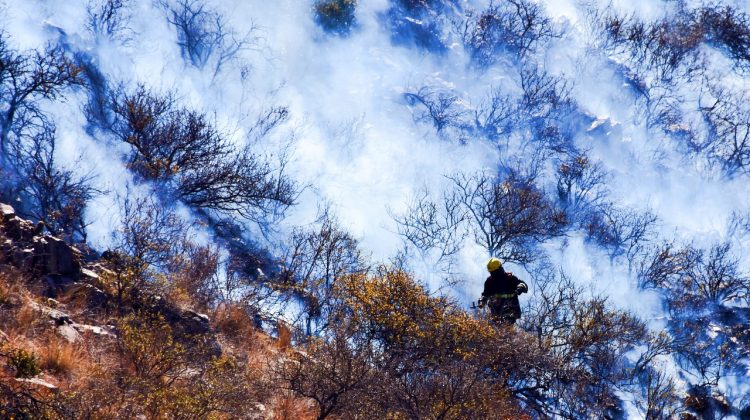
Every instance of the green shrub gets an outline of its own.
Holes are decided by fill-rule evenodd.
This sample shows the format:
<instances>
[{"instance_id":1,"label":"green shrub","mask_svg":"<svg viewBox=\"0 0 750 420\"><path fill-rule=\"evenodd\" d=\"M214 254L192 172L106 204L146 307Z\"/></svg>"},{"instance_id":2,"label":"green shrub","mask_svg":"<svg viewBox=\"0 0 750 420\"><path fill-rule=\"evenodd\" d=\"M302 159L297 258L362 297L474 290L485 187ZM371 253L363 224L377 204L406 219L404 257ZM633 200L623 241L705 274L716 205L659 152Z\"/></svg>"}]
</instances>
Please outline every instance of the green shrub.
<instances>
[{"instance_id":1,"label":"green shrub","mask_svg":"<svg viewBox=\"0 0 750 420\"><path fill-rule=\"evenodd\" d=\"M321 27L327 31L341 34L345 34L349 32L355 21L355 13L357 0L324 0L316 2L315 9L316 20Z\"/></svg>"},{"instance_id":2,"label":"green shrub","mask_svg":"<svg viewBox=\"0 0 750 420\"><path fill-rule=\"evenodd\" d=\"M38 375L41 371L39 367L36 355L32 352L27 351L23 349L14 349L10 356L10 364L16 372L16 377L23 378L30 378Z\"/></svg>"}]
</instances>

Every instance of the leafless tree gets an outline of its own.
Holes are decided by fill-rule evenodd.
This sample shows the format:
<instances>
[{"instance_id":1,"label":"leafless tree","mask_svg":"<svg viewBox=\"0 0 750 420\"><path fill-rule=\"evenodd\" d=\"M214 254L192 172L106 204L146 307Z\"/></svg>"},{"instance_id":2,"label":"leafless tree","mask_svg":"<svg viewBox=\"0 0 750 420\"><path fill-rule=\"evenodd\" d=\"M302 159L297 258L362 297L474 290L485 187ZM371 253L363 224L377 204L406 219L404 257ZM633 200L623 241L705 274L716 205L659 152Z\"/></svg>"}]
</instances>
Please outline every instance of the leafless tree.
<instances>
[{"instance_id":1,"label":"leafless tree","mask_svg":"<svg viewBox=\"0 0 750 420\"><path fill-rule=\"evenodd\" d=\"M693 280L699 294L712 302L718 303L747 298L750 293L750 278L742 274L739 269L740 259L732 254L730 243L716 244L711 248L704 263L699 265L700 270Z\"/></svg>"},{"instance_id":2,"label":"leafless tree","mask_svg":"<svg viewBox=\"0 0 750 420\"><path fill-rule=\"evenodd\" d=\"M248 137L258 140L263 138L273 130L289 119L289 108L282 106L274 106L262 111L258 116L254 124L249 130Z\"/></svg>"},{"instance_id":3,"label":"leafless tree","mask_svg":"<svg viewBox=\"0 0 750 420\"><path fill-rule=\"evenodd\" d=\"M720 379L736 371L741 365L740 361L744 355L744 349L733 341L732 336L722 329L711 331L709 327L711 320L703 315L677 319L673 323L672 329L676 335L674 347L676 360L686 373L693 375L701 386L705 385L717 387Z\"/></svg>"},{"instance_id":4,"label":"leafless tree","mask_svg":"<svg viewBox=\"0 0 750 420\"><path fill-rule=\"evenodd\" d=\"M728 223L727 232L729 236L740 235L750 233L750 212L745 213L734 211L730 217Z\"/></svg>"},{"instance_id":5,"label":"leafless tree","mask_svg":"<svg viewBox=\"0 0 750 420\"><path fill-rule=\"evenodd\" d=\"M19 145L20 149L14 151L16 166L20 181L19 188L23 206L22 211L32 217L43 222L47 229L54 235L61 235L68 239L85 242L86 238L86 229L85 210L90 199L103 192L90 185L94 175L88 174L78 176L71 170L60 166L55 159L56 142L54 126L47 126L44 130L30 138L28 144Z\"/></svg>"},{"instance_id":6,"label":"leafless tree","mask_svg":"<svg viewBox=\"0 0 750 420\"><path fill-rule=\"evenodd\" d=\"M197 209L214 211L227 216L237 215L264 225L267 218L281 215L289 206L293 205L296 195L296 185L283 172L284 167L274 168L260 157L252 153L249 146L237 148L210 122L205 114L178 106L175 98L171 93L159 97L142 86L131 94L113 90L110 104L114 119L111 130L122 141L132 147L128 159L128 165L141 179L161 183L178 199Z\"/></svg>"},{"instance_id":7,"label":"leafless tree","mask_svg":"<svg viewBox=\"0 0 750 420\"><path fill-rule=\"evenodd\" d=\"M415 113L415 121L431 123L435 128L439 132L449 127L462 127L466 125L465 119L468 115L468 111L457 95L451 92L440 91L426 86L415 92L408 92L403 95L410 106L419 105L424 108Z\"/></svg>"},{"instance_id":8,"label":"leafless tree","mask_svg":"<svg viewBox=\"0 0 750 420\"><path fill-rule=\"evenodd\" d=\"M640 287L651 287L665 289L669 294L670 306L677 310L693 310L705 303L721 304L745 299L750 296L750 278L740 270L739 259L733 255L730 243L721 243L713 245L708 252L689 245L679 248L672 244L667 243L654 251L643 263L639 275Z\"/></svg>"},{"instance_id":9,"label":"leafless tree","mask_svg":"<svg viewBox=\"0 0 750 420\"><path fill-rule=\"evenodd\" d=\"M613 308L601 297L587 297L582 289L563 273L556 274L550 271L542 277L537 278L535 295L521 320L520 326L534 336L547 358L543 368L514 385L516 392L539 411L561 418L578 418L582 416L602 417L617 400L618 388L632 381L632 373L621 354L640 345L647 335L645 325L633 315Z\"/></svg>"},{"instance_id":10,"label":"leafless tree","mask_svg":"<svg viewBox=\"0 0 750 420\"><path fill-rule=\"evenodd\" d=\"M706 60L699 48L701 44L709 44L725 52L734 62L736 69L742 72L747 70L750 57L746 51L750 41L750 16L730 6L714 5L704 5L691 9L681 2L673 13L661 19L651 22L645 22L634 16L616 14L609 9L593 11L589 20L599 23L593 34L600 48L609 55L624 59L626 70L624 75L634 89L644 97L648 124L653 127L659 125L665 128L675 124L679 120L684 99L675 93L680 82L693 79L697 75L704 74L707 67Z\"/></svg>"},{"instance_id":11,"label":"leafless tree","mask_svg":"<svg viewBox=\"0 0 750 420\"><path fill-rule=\"evenodd\" d=\"M648 420L667 420L675 418L684 411L681 398L677 386L674 379L663 371L658 369L650 368L643 372L638 378L638 383L640 390L639 396L640 398L636 400L636 404L644 418Z\"/></svg>"},{"instance_id":12,"label":"leafless tree","mask_svg":"<svg viewBox=\"0 0 750 420\"><path fill-rule=\"evenodd\" d=\"M219 12L209 9L204 2L197 0L159 0L168 13L167 20L177 31L179 45L184 59L197 68L203 68L210 62L213 66L213 72L214 78L226 63L236 58L241 51L251 48L258 39L254 34L258 29L252 24L245 35L239 35L228 24L225 19Z\"/></svg>"},{"instance_id":13,"label":"leafless tree","mask_svg":"<svg viewBox=\"0 0 750 420\"><path fill-rule=\"evenodd\" d=\"M478 130L491 140L495 140L500 137L508 134L513 130L518 118L517 102L512 96L505 93L502 89L495 88L490 91L488 96L479 104L474 112L474 124Z\"/></svg>"},{"instance_id":14,"label":"leafless tree","mask_svg":"<svg viewBox=\"0 0 750 420\"><path fill-rule=\"evenodd\" d=\"M747 95L743 92L739 94L730 91L715 84L709 84L707 95L707 99L702 100L699 109L703 117L707 130L702 142L698 147L698 151L704 151L710 159L718 161L729 174L738 173L747 173L750 169L750 109L747 105Z\"/></svg>"},{"instance_id":15,"label":"leafless tree","mask_svg":"<svg viewBox=\"0 0 750 420\"><path fill-rule=\"evenodd\" d=\"M597 34L600 45L606 52L612 55L622 55L626 56L633 71L640 74L647 71L653 71L657 76L657 80L670 82L679 70L689 70L683 66L695 60L696 49L704 37L701 26L692 25L688 15L682 13L650 23L645 22L632 15L623 15L607 10L599 15L598 19L601 25Z\"/></svg>"},{"instance_id":16,"label":"leafless tree","mask_svg":"<svg viewBox=\"0 0 750 420\"><path fill-rule=\"evenodd\" d=\"M694 13L693 19L701 24L705 29L706 33L704 39L709 43L724 49L727 54L732 58L738 68L746 72L750 66L750 15L731 6L718 5L708 5L698 9Z\"/></svg>"},{"instance_id":17,"label":"leafless tree","mask_svg":"<svg viewBox=\"0 0 750 420\"><path fill-rule=\"evenodd\" d=\"M570 137L571 128L567 126L569 118L575 110L575 104L570 95L570 87L563 77L553 76L536 65L523 65L519 71L517 82L521 95L509 94L498 88L492 89L487 97L476 106L470 128L493 140L515 133L521 135L525 143L546 153L550 151L558 153L569 153L572 148ZM470 123L464 123L467 127Z\"/></svg>"},{"instance_id":18,"label":"leafless tree","mask_svg":"<svg viewBox=\"0 0 750 420\"><path fill-rule=\"evenodd\" d=\"M163 203L152 197L136 197L129 193L124 197L120 197L121 221L120 227L113 232L113 238L116 249L133 259L137 265L147 268L164 268L183 251L186 243L189 225Z\"/></svg>"},{"instance_id":19,"label":"leafless tree","mask_svg":"<svg viewBox=\"0 0 750 420\"><path fill-rule=\"evenodd\" d=\"M624 255L631 262L636 255L642 251L646 243L653 239L653 230L658 219L651 211L639 212L635 210L621 208L609 203L605 203L592 210L586 217L583 223L589 238L599 244L607 248L611 259Z\"/></svg>"},{"instance_id":20,"label":"leafless tree","mask_svg":"<svg viewBox=\"0 0 750 420\"><path fill-rule=\"evenodd\" d=\"M605 185L608 175L600 162L593 162L586 152L561 159L556 171L557 185L557 195L562 207L567 211L569 218L573 219L585 213L593 207L602 204L607 194Z\"/></svg>"},{"instance_id":21,"label":"leafless tree","mask_svg":"<svg viewBox=\"0 0 750 420\"><path fill-rule=\"evenodd\" d=\"M665 243L651 252L641 263L638 275L639 283L639 287L643 289L658 288L668 288L677 282L680 275L689 271L696 263L700 257L700 253L691 247L679 248L674 243Z\"/></svg>"},{"instance_id":22,"label":"leafless tree","mask_svg":"<svg viewBox=\"0 0 750 420\"><path fill-rule=\"evenodd\" d=\"M46 126L49 122L41 107L42 101L59 99L66 87L79 83L79 70L67 57L62 48L50 45L43 51L35 51L27 53L20 53L12 49L8 42L7 34L0 32L0 103L5 104L0 111L0 150L3 167L8 164L11 143L17 144Z\"/></svg>"},{"instance_id":23,"label":"leafless tree","mask_svg":"<svg viewBox=\"0 0 750 420\"><path fill-rule=\"evenodd\" d=\"M537 47L560 35L546 15L541 5L527 0L510 0L499 2L491 2L487 8L476 15L468 14L462 28L462 35L463 41L475 61L481 66L487 66L493 64L503 52L509 53L517 58L521 59L534 52Z\"/></svg>"},{"instance_id":24,"label":"leafless tree","mask_svg":"<svg viewBox=\"0 0 750 420\"><path fill-rule=\"evenodd\" d=\"M170 265L174 265L186 248L187 224L161 202L151 196L137 197L128 192L127 196L119 197L121 212L120 226L112 233L113 247L102 254L102 258L115 274L109 279L118 308L123 314L129 303L134 303L151 294L157 287L154 275L165 272Z\"/></svg>"},{"instance_id":25,"label":"leafless tree","mask_svg":"<svg viewBox=\"0 0 750 420\"><path fill-rule=\"evenodd\" d=\"M289 287L291 292L300 297L304 306L304 313L307 317L305 329L308 335L318 334L330 326L325 321L329 319L328 314L334 304L334 288L342 276L367 271L366 259L359 248L357 240L341 228L329 208L323 208L314 226L307 229L298 228L293 231L288 242L290 246L285 257L285 268L279 275L280 285Z\"/></svg>"},{"instance_id":26,"label":"leafless tree","mask_svg":"<svg viewBox=\"0 0 750 420\"><path fill-rule=\"evenodd\" d=\"M458 174L449 177L454 183L458 197L464 205L469 217L471 230L477 243L487 249L488 253L508 261L527 263L534 259L534 250L536 245L552 237L562 235L567 224L565 213L555 207L542 190L536 185L534 174L525 174L516 170L509 170L507 174L494 175L482 173L472 175Z\"/></svg>"},{"instance_id":27,"label":"leafless tree","mask_svg":"<svg viewBox=\"0 0 750 420\"><path fill-rule=\"evenodd\" d=\"M357 334L356 326L348 318L341 318L338 323L332 324L326 335L326 339L316 339L309 343L306 353L296 353L276 369L276 373L286 388L315 402L319 410L317 418L321 420L334 416L359 412L365 412L362 407L377 375L372 343L367 338Z\"/></svg>"},{"instance_id":28,"label":"leafless tree","mask_svg":"<svg viewBox=\"0 0 750 420\"><path fill-rule=\"evenodd\" d=\"M564 78L551 75L537 66L525 66L520 73L520 86L522 90L522 94L519 105L519 110L524 114L526 119L555 120L559 122L570 110L573 104L570 94L571 88Z\"/></svg>"},{"instance_id":29,"label":"leafless tree","mask_svg":"<svg viewBox=\"0 0 750 420\"><path fill-rule=\"evenodd\" d=\"M86 8L88 21L86 27L90 32L97 36L104 36L115 39L125 36L124 33L129 30L128 27L130 19L129 9L130 5L130 0L91 0Z\"/></svg>"},{"instance_id":30,"label":"leafless tree","mask_svg":"<svg viewBox=\"0 0 750 420\"><path fill-rule=\"evenodd\" d=\"M464 225L467 220L467 213L455 191L444 191L438 202L433 201L429 191L425 186L409 201L406 211L401 215L392 215L398 226L398 233L424 256L432 250L438 250L438 262L459 252L467 233Z\"/></svg>"}]
</instances>

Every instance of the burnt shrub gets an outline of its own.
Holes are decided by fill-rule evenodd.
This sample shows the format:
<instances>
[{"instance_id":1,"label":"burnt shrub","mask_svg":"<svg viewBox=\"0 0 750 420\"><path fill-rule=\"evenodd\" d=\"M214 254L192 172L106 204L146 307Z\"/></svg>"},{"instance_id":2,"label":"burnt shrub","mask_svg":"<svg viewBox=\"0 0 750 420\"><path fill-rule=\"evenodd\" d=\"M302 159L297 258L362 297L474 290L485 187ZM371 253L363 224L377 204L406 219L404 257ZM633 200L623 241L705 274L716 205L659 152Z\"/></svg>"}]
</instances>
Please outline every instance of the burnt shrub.
<instances>
[{"instance_id":1,"label":"burnt shrub","mask_svg":"<svg viewBox=\"0 0 750 420\"><path fill-rule=\"evenodd\" d=\"M212 211L230 217L236 216L261 223L267 218L280 215L293 204L296 195L294 182L252 152L249 146L237 147L220 132L204 113L179 106L173 94L157 95L141 86L131 93L120 90L111 93L110 106L113 116L111 131L118 139L130 146L130 151L126 157L128 166L141 180L154 182L166 188L167 192L195 209Z\"/></svg>"},{"instance_id":2,"label":"burnt shrub","mask_svg":"<svg viewBox=\"0 0 750 420\"><path fill-rule=\"evenodd\" d=\"M581 153L562 157L556 169L557 187L557 196L560 205L567 213L571 220L578 219L594 206L601 204L606 196L607 191L605 185L607 178L607 173L600 162L595 162L585 153Z\"/></svg>"},{"instance_id":3,"label":"burnt shrub","mask_svg":"<svg viewBox=\"0 0 750 420\"><path fill-rule=\"evenodd\" d=\"M719 305L742 301L750 296L750 278L740 270L739 258L735 256L729 243L716 243L707 250L690 245L680 246L670 243L666 243L652 250L641 264L638 276L640 287L661 290L665 293L670 309L677 312L702 308L708 304Z\"/></svg>"},{"instance_id":4,"label":"burnt shrub","mask_svg":"<svg viewBox=\"0 0 750 420\"><path fill-rule=\"evenodd\" d=\"M633 16L622 15L606 11L597 17L602 45L606 52L626 56L632 69L637 73L645 71L653 71L658 80L671 80L677 70L690 72L696 57L698 48L702 44L709 44L721 50L731 58L739 69L746 69L750 60L750 17L745 13L730 6L708 5L693 9L680 7L676 13L653 22L645 22Z\"/></svg>"},{"instance_id":5,"label":"burnt shrub","mask_svg":"<svg viewBox=\"0 0 750 420\"><path fill-rule=\"evenodd\" d=\"M730 6L723 6L715 5L696 10L694 19L702 25L705 31L704 39L708 43L716 46L725 51L735 62L737 66L744 70L748 69L750 65L750 15Z\"/></svg>"},{"instance_id":6,"label":"burnt shrub","mask_svg":"<svg viewBox=\"0 0 750 420\"><path fill-rule=\"evenodd\" d=\"M327 324L329 320L328 313L334 304L336 298L334 289L342 277L356 273L365 272L367 268L365 258L359 247L358 241L349 233L342 229L329 209L323 209L315 225L308 228L294 228L288 241L289 247L284 258L286 263L284 270L278 275L279 286L295 294L301 302L305 325L305 330L308 335L319 334L331 327Z\"/></svg>"},{"instance_id":7,"label":"burnt shrub","mask_svg":"<svg viewBox=\"0 0 750 420\"><path fill-rule=\"evenodd\" d=\"M127 33L130 31L129 26L131 16L129 12L130 4L130 0L91 0L87 6L87 22L86 27L93 35L107 37L111 39L120 39L127 37Z\"/></svg>"},{"instance_id":8,"label":"burnt shrub","mask_svg":"<svg viewBox=\"0 0 750 420\"><path fill-rule=\"evenodd\" d=\"M582 223L589 240L602 246L608 250L611 259L624 255L630 260L642 251L645 244L653 238L653 231L658 218L650 211L640 212L636 210L618 207L610 203L605 203L590 211L586 216Z\"/></svg>"},{"instance_id":9,"label":"burnt shrub","mask_svg":"<svg viewBox=\"0 0 750 420\"><path fill-rule=\"evenodd\" d=\"M590 297L568 276L549 267L536 275L536 289L520 325L536 342L543 356L526 360L522 371L512 377L510 384L516 396L535 410L542 413L555 413L555 417L568 418L604 418L619 403L618 388L627 384L632 380L634 374L623 354L641 344L647 339L646 325L633 314L615 308L604 298L595 296Z\"/></svg>"},{"instance_id":10,"label":"burnt shrub","mask_svg":"<svg viewBox=\"0 0 750 420\"><path fill-rule=\"evenodd\" d=\"M710 160L719 164L727 174L746 173L750 170L750 109L747 105L747 96L745 92L737 93L716 85L709 85L708 92L702 100L699 108L706 130L705 134L695 139L690 145L694 151L704 153Z\"/></svg>"},{"instance_id":11,"label":"burnt shrub","mask_svg":"<svg viewBox=\"0 0 750 420\"><path fill-rule=\"evenodd\" d=\"M418 191L408 202L406 211L401 214L391 214L398 226L397 231L408 245L412 245L424 258L433 250L437 250L437 261L442 262L458 253L462 247L463 241L467 235L465 225L469 215L456 191L446 191L436 200L432 198L430 192L425 188Z\"/></svg>"},{"instance_id":12,"label":"burnt shrub","mask_svg":"<svg viewBox=\"0 0 750 420\"><path fill-rule=\"evenodd\" d=\"M425 86L414 92L408 92L404 93L404 97L408 105L415 107L414 118L415 122L423 122L431 124L438 133L450 127L461 128L466 128L466 118L468 115L468 111L457 94L448 91Z\"/></svg>"},{"instance_id":13,"label":"burnt shrub","mask_svg":"<svg viewBox=\"0 0 750 420\"><path fill-rule=\"evenodd\" d=\"M246 35L238 34L228 23L222 14L210 8L203 2L195 0L178 0L172 3L166 0L161 0L161 5L166 9L168 22L173 26L177 33L179 47L184 60L201 70L209 64L213 65L213 73L214 77L219 73L224 65L237 57L238 53L252 45L255 39L252 35L257 28L251 23Z\"/></svg>"},{"instance_id":14,"label":"burnt shrub","mask_svg":"<svg viewBox=\"0 0 750 420\"><path fill-rule=\"evenodd\" d=\"M488 66L493 64L504 54L509 54L515 58L521 59L535 51L539 46L560 35L554 27L541 5L527 0L508 0L500 2L493 2L484 10L475 14L468 14L462 28L462 34L463 42L475 62L480 66Z\"/></svg>"},{"instance_id":15,"label":"burnt shrub","mask_svg":"<svg viewBox=\"0 0 750 420\"><path fill-rule=\"evenodd\" d=\"M11 143L18 145L30 136L34 136L41 128L42 131L51 123L41 107L44 100L54 100L60 98L66 88L80 83L79 70L67 56L62 47L50 45L43 51L19 52L13 49L8 43L8 35L0 30L0 103L4 104L0 111L0 161L4 167L9 163Z\"/></svg>"}]
</instances>

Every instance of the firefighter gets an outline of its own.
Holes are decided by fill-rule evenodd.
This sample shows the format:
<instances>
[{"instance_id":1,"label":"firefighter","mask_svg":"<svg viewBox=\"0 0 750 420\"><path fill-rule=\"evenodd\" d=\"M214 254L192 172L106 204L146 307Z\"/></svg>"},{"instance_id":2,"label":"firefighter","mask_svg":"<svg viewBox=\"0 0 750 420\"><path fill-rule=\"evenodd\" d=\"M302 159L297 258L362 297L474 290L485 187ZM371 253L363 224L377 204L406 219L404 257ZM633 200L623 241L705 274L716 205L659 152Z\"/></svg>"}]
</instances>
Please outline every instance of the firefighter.
<instances>
[{"instance_id":1,"label":"firefighter","mask_svg":"<svg viewBox=\"0 0 750 420\"><path fill-rule=\"evenodd\" d=\"M512 325L521 317L521 310L518 295L528 292L528 288L527 284L519 279L511 273L505 271L500 260L493 257L488 261L487 266L490 276L485 280L484 289L480 303L480 308L487 304L490 309L492 317L497 323Z\"/></svg>"}]
</instances>

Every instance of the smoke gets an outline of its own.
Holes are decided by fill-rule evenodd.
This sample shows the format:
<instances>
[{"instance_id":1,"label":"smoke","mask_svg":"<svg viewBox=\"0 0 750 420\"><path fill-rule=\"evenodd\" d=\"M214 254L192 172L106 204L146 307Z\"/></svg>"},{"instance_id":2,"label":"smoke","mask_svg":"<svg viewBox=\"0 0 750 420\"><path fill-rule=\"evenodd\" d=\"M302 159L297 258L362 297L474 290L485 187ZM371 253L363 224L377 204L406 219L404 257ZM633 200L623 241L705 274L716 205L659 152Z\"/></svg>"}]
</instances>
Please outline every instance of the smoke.
<instances>
[{"instance_id":1,"label":"smoke","mask_svg":"<svg viewBox=\"0 0 750 420\"><path fill-rule=\"evenodd\" d=\"M168 24L164 9L150 0L129 1L127 29L118 39L97 39L87 29L87 0L56 2L29 0L3 3L4 29L19 48L38 48L64 34L72 49L88 54L111 83L132 87L141 82L157 90L174 90L185 104L211 113L237 144L245 143L257 115L272 106L287 106L291 117L284 125L254 144L258 152L276 160L284 147L289 147L288 172L305 187L296 206L278 228L278 242L292 226L312 223L322 202L329 203L344 227L353 233L375 261L387 261L403 246L391 214L405 211L408 198L424 185L437 193L448 186L444 175L462 171L470 173L495 168L497 161L517 153L484 141L471 139L465 144L438 134L429 124L417 123L403 94L427 85L455 91L463 102L474 104L496 86L518 90L511 65L501 64L489 69L477 69L454 38L440 54L404 43L396 45L382 18L390 4L388 0L359 1L354 29L345 37L327 34L313 22L311 2L294 0L235 2L205 1L205 6L218 11L247 44L216 73L211 65L199 70L182 58L175 29ZM727 235L730 216L750 209L747 176L729 178L697 156L687 156L677 141L647 130L638 94L627 84L618 63L593 50L587 12L592 7L605 7L607 2L551 1L543 2L551 19L563 32L538 59L544 69L567 80L579 112L599 122L597 127L577 133L576 145L602 164L610 174L608 185L612 202L637 211L653 211L659 219L651 246L666 238L706 245L719 240L733 240L737 255L748 255L748 233L731 238ZM88 133L81 110L86 100L83 91L70 96L67 103L49 105L58 127L61 161L83 173L95 173L97 187L108 192L89 205L90 235L94 245L105 248L118 218L117 199L133 181L122 163L123 148L101 133ZM610 259L607 252L578 233L544 244L552 265L562 269L590 292L607 295L615 305L631 310L658 326L665 316L656 295L637 291L633 262L625 258ZM465 302L478 298L485 275L486 251L468 239L452 268L453 278L461 281L454 293ZM661 17L675 8L675 2L611 1L613 9L650 21ZM435 289L445 276L436 270L434 259L413 257L410 266ZM711 67L719 75L734 74L719 52ZM737 89L747 90L747 77L726 78ZM461 8L483 9L487 1L460 1ZM530 281L524 268L509 263L509 270ZM683 86L686 96L695 91L694 86ZM747 10L747 3L737 0L735 6Z\"/></svg>"}]
</instances>

